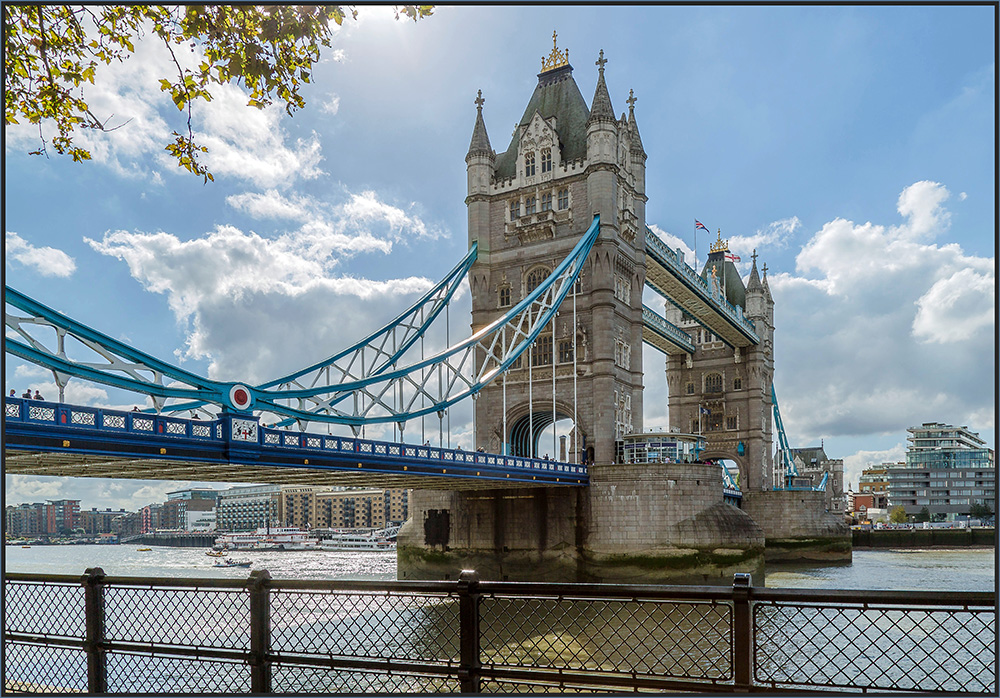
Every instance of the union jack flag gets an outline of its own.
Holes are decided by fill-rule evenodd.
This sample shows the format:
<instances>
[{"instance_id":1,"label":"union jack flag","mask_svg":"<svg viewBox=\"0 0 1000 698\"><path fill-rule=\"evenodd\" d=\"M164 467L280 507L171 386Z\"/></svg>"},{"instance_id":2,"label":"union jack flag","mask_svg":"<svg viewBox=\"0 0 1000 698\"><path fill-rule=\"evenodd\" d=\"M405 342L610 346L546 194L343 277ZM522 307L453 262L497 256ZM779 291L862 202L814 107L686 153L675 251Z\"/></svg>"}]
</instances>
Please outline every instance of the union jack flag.
<instances>
[{"instance_id":1,"label":"union jack flag","mask_svg":"<svg viewBox=\"0 0 1000 698\"><path fill-rule=\"evenodd\" d=\"M702 229L708 231L708 228L701 223L701 222L696 219L695 220L695 228L698 229Z\"/></svg>"}]
</instances>

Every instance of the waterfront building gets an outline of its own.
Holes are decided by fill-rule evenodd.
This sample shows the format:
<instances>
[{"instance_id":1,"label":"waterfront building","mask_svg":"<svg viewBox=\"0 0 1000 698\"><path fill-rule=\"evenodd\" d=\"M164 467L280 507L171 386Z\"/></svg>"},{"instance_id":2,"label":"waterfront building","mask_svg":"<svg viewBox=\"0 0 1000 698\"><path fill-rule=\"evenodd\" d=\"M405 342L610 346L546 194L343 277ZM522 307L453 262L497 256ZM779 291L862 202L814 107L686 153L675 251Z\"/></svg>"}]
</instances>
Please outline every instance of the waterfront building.
<instances>
[{"instance_id":1,"label":"waterfront building","mask_svg":"<svg viewBox=\"0 0 1000 698\"><path fill-rule=\"evenodd\" d=\"M908 429L906 463L890 465L887 469L889 507L902 506L908 516L915 516L925 507L934 519L952 521L967 515L972 505L985 504L995 508L996 492L994 451L985 447L985 442L965 426L958 427L932 422Z\"/></svg>"},{"instance_id":2,"label":"waterfront building","mask_svg":"<svg viewBox=\"0 0 1000 698\"><path fill-rule=\"evenodd\" d=\"M5 535L14 537L39 535L44 533L42 510L44 503L23 503L5 507Z\"/></svg>"},{"instance_id":3,"label":"waterfront building","mask_svg":"<svg viewBox=\"0 0 1000 698\"><path fill-rule=\"evenodd\" d=\"M862 471L859 481L859 493L870 496L872 502L869 507L888 508L888 468L903 465L902 461L897 463L883 463L879 466L868 468Z\"/></svg>"},{"instance_id":4,"label":"waterfront building","mask_svg":"<svg viewBox=\"0 0 1000 698\"><path fill-rule=\"evenodd\" d=\"M348 490L347 491L327 492L317 496L317 506L319 510L319 527L326 528L383 528L387 525L385 501L387 490Z\"/></svg>"},{"instance_id":5,"label":"waterfront building","mask_svg":"<svg viewBox=\"0 0 1000 698\"><path fill-rule=\"evenodd\" d=\"M216 529L222 531L249 531L268 526L277 526L284 519L281 507L281 485L253 485L241 487L236 487L220 492L217 502Z\"/></svg>"},{"instance_id":6,"label":"waterfront building","mask_svg":"<svg viewBox=\"0 0 1000 698\"><path fill-rule=\"evenodd\" d=\"M410 490L401 488L391 488L384 491L384 502L387 524L401 524L407 520L409 515L409 494Z\"/></svg>"},{"instance_id":7,"label":"waterfront building","mask_svg":"<svg viewBox=\"0 0 1000 698\"><path fill-rule=\"evenodd\" d=\"M317 494L328 490L328 488L320 486L283 486L281 490L281 500L279 509L283 525L308 529L318 525Z\"/></svg>"},{"instance_id":8,"label":"waterfront building","mask_svg":"<svg viewBox=\"0 0 1000 698\"><path fill-rule=\"evenodd\" d=\"M808 478L812 486L817 486L822 482L824 475L828 475L826 487L826 510L831 513L840 514L846 513L846 501L843 484L843 459L832 459L828 457L821 441L821 447L791 449L792 459L800 477Z\"/></svg>"},{"instance_id":9,"label":"waterfront building","mask_svg":"<svg viewBox=\"0 0 1000 698\"><path fill-rule=\"evenodd\" d=\"M103 510L99 510L94 507L89 510L84 510L80 512L79 521L79 526L88 534L110 534L114 532L113 522L116 518L124 516L128 513L124 509L114 510L107 508Z\"/></svg>"},{"instance_id":10,"label":"waterfront building","mask_svg":"<svg viewBox=\"0 0 1000 698\"><path fill-rule=\"evenodd\" d=\"M70 533L79 526L80 506L80 500L61 499L63 500L49 500L42 506L43 525L42 532L49 535L58 535Z\"/></svg>"}]
</instances>

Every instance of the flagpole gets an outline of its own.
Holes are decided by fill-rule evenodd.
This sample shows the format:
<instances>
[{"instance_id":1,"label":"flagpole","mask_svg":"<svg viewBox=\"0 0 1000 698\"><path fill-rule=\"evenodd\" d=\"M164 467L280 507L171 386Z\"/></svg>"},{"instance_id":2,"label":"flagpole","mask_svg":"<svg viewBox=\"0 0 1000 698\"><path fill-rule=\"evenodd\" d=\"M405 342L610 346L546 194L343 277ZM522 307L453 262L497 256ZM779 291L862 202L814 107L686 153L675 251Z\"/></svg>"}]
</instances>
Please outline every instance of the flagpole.
<instances>
[{"instance_id":1,"label":"flagpole","mask_svg":"<svg viewBox=\"0 0 1000 698\"><path fill-rule=\"evenodd\" d=\"M695 220L694 233L694 254L693 267L697 274L697 228L698 230L697 220Z\"/></svg>"}]
</instances>

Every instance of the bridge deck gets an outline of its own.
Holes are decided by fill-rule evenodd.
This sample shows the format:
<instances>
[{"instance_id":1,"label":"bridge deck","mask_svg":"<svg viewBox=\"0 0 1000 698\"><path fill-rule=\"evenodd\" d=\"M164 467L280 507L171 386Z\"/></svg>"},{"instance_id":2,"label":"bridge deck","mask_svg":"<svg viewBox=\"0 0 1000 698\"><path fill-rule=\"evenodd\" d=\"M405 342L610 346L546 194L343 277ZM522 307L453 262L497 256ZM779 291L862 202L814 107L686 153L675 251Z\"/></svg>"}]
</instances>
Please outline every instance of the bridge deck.
<instances>
[{"instance_id":1,"label":"bridge deck","mask_svg":"<svg viewBox=\"0 0 1000 698\"><path fill-rule=\"evenodd\" d=\"M5 402L4 443L5 473L18 474L221 482L256 482L458 490L552 486L584 486L589 483L586 466L536 459L266 428L247 415L223 415L217 420L190 420L158 415L8 398Z\"/></svg>"},{"instance_id":2,"label":"bridge deck","mask_svg":"<svg viewBox=\"0 0 1000 698\"><path fill-rule=\"evenodd\" d=\"M670 248L651 232L646 232L646 254L647 258L646 285L697 319L706 328L731 346L744 347L758 344L760 340L752 323L744 316L741 309L732 305L722 297L713 294L707 283Z\"/></svg>"},{"instance_id":3,"label":"bridge deck","mask_svg":"<svg viewBox=\"0 0 1000 698\"><path fill-rule=\"evenodd\" d=\"M643 341L664 353L670 355L682 354L695 352L695 347L688 334L668 321L659 314L643 304Z\"/></svg>"}]
</instances>

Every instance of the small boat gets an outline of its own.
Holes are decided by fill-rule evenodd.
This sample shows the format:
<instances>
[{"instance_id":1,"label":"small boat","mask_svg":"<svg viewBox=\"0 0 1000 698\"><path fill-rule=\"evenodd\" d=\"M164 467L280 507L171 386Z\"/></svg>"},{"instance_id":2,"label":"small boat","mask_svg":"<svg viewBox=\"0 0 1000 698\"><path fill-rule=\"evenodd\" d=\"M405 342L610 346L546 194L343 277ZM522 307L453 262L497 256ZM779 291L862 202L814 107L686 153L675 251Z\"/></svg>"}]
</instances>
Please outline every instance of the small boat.
<instances>
[{"instance_id":1,"label":"small boat","mask_svg":"<svg viewBox=\"0 0 1000 698\"><path fill-rule=\"evenodd\" d=\"M226 551L220 551L210 550L205 553L209 557L221 558L226 556Z\"/></svg>"},{"instance_id":2,"label":"small boat","mask_svg":"<svg viewBox=\"0 0 1000 698\"><path fill-rule=\"evenodd\" d=\"M253 562L249 560L220 559L215 561L213 566L222 568L229 567L238 567L249 568Z\"/></svg>"},{"instance_id":3,"label":"small boat","mask_svg":"<svg viewBox=\"0 0 1000 698\"><path fill-rule=\"evenodd\" d=\"M22 545L21 547L24 549L30 549L31 546L29 545Z\"/></svg>"},{"instance_id":4,"label":"small boat","mask_svg":"<svg viewBox=\"0 0 1000 698\"><path fill-rule=\"evenodd\" d=\"M138 548L137 551L143 552L147 552L152 550L153 549L146 547L148 548Z\"/></svg>"}]
</instances>

